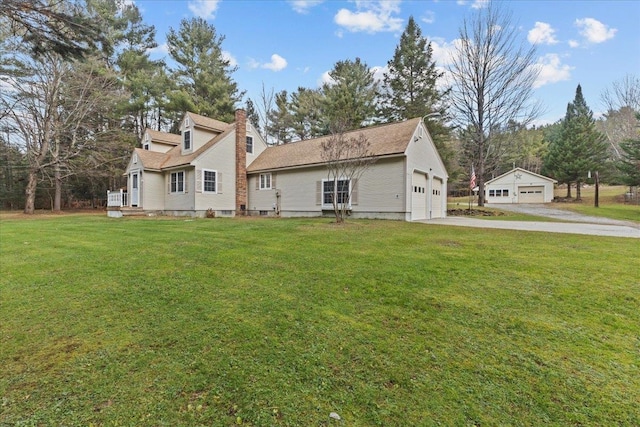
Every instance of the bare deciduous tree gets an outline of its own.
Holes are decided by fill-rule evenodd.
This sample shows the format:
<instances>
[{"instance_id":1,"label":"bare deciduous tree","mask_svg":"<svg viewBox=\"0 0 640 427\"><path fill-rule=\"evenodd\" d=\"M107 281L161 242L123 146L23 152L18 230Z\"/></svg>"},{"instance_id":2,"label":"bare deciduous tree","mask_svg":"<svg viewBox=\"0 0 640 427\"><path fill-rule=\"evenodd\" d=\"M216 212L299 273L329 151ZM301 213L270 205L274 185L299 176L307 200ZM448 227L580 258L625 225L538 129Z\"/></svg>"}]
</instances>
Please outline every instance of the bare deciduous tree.
<instances>
[{"instance_id":1,"label":"bare deciduous tree","mask_svg":"<svg viewBox=\"0 0 640 427\"><path fill-rule=\"evenodd\" d=\"M337 131L321 142L321 156L327 167L327 180L322 182L322 190L323 204L332 203L337 223L343 223L350 210L352 204L357 196L358 181L364 173L376 160L370 148L370 141L361 133L352 132L348 135L341 131Z\"/></svg>"},{"instance_id":2,"label":"bare deciduous tree","mask_svg":"<svg viewBox=\"0 0 640 427\"><path fill-rule=\"evenodd\" d=\"M498 132L511 122L516 122L526 126L540 113L540 106L532 102L532 87L540 71L535 65L535 46L527 47L512 19L512 14L495 3L489 3L486 7L477 11L470 20L464 20L449 69L452 81L451 100L451 108L457 116L455 120L460 127L469 131L470 139L469 149L466 154L475 166L479 191L478 205L484 206L485 164L491 155L495 155L498 147L493 146L494 132Z\"/></svg>"},{"instance_id":3,"label":"bare deciduous tree","mask_svg":"<svg viewBox=\"0 0 640 427\"><path fill-rule=\"evenodd\" d=\"M635 111L640 111L640 78L631 74L627 74L621 79L612 83L611 87L604 90L601 96L601 100L608 111L613 111L628 107Z\"/></svg>"}]
</instances>

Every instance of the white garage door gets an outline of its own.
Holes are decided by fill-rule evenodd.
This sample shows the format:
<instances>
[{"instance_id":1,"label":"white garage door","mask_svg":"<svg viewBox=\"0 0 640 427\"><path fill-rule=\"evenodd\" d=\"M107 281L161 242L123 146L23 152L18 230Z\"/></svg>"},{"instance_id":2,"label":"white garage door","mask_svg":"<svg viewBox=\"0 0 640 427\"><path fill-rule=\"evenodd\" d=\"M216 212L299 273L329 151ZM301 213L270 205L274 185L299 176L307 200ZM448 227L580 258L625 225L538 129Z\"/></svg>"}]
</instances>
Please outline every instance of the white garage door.
<instances>
[{"instance_id":1,"label":"white garage door","mask_svg":"<svg viewBox=\"0 0 640 427\"><path fill-rule=\"evenodd\" d=\"M427 197L426 193L427 189L427 180L425 174L414 173L412 183L412 211L411 216L412 220L419 220L427 218L426 214L427 202L426 204Z\"/></svg>"},{"instance_id":2,"label":"white garage door","mask_svg":"<svg viewBox=\"0 0 640 427\"><path fill-rule=\"evenodd\" d=\"M439 218L442 216L443 196L441 193L442 189L442 180L435 178L434 177L432 185L431 214L431 218Z\"/></svg>"},{"instance_id":3,"label":"white garage door","mask_svg":"<svg viewBox=\"0 0 640 427\"><path fill-rule=\"evenodd\" d=\"M530 187L518 187L518 203L544 203L544 186L532 186Z\"/></svg>"}]
</instances>

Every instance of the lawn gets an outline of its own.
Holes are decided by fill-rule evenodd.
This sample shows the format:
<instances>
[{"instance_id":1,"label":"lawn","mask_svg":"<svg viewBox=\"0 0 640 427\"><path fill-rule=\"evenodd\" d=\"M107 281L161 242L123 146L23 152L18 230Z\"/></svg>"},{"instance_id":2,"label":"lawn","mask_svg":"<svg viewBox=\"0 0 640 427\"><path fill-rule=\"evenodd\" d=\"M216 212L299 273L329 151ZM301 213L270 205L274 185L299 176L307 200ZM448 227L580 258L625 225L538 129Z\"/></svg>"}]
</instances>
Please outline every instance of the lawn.
<instances>
[{"instance_id":1,"label":"lawn","mask_svg":"<svg viewBox=\"0 0 640 427\"><path fill-rule=\"evenodd\" d=\"M628 187L622 186L600 186L598 199L599 203L599 207L595 207L595 186L588 186L581 189L581 202L555 203L551 207L570 210L586 215L603 217L615 219L640 222L640 205L628 203L624 203L624 195L628 191ZM566 196L566 189L555 189L555 195L561 197ZM575 198L575 188L572 188L573 194Z\"/></svg>"},{"instance_id":2,"label":"lawn","mask_svg":"<svg viewBox=\"0 0 640 427\"><path fill-rule=\"evenodd\" d=\"M472 229L390 221L353 221L339 227L326 220L108 218L101 216L64 215L30 220L5 218L0 221L0 425L39 426L197 426L246 426L573 425L640 425L640 281L638 273L640 245L633 239ZM343 421L328 417L334 411Z\"/></svg>"}]
</instances>

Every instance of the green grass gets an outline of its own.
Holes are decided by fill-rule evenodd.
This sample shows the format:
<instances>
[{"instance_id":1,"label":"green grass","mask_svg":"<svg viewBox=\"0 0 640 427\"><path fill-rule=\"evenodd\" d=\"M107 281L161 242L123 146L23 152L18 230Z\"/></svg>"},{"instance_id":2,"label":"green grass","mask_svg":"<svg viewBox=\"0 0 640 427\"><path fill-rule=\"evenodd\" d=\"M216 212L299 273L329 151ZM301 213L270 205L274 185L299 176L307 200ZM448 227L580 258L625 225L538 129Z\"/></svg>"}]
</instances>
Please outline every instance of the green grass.
<instances>
[{"instance_id":1,"label":"green grass","mask_svg":"<svg viewBox=\"0 0 640 427\"><path fill-rule=\"evenodd\" d=\"M168 426L191 425L317 426L506 425L640 425L640 287L637 263L640 247L635 239L471 229L388 221L353 221L340 227L323 220L259 220L109 219L102 216L63 216L33 220L3 219L0 223L0 425ZM328 419L330 411L341 415L343 423Z\"/></svg>"},{"instance_id":2,"label":"green grass","mask_svg":"<svg viewBox=\"0 0 640 427\"><path fill-rule=\"evenodd\" d=\"M640 205L624 203L624 194L628 191L628 187L622 186L600 186L598 201L599 201L599 207L594 207L595 197L595 187L591 186L582 188L581 193L581 201L572 203L557 203L553 204L554 208L566 209L586 215L610 218L620 220L640 222ZM566 189L556 189L555 194L561 197L566 196ZM575 188L573 188L573 195L575 198Z\"/></svg>"}]
</instances>

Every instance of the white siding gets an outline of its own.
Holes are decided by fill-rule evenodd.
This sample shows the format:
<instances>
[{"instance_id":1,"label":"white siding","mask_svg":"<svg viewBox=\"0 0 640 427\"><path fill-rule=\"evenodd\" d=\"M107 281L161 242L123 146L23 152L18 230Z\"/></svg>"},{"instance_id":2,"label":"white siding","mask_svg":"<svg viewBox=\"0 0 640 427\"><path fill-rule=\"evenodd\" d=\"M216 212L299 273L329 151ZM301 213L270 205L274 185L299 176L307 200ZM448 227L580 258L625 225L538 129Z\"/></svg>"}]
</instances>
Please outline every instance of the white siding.
<instances>
[{"instance_id":1,"label":"white siding","mask_svg":"<svg viewBox=\"0 0 640 427\"><path fill-rule=\"evenodd\" d=\"M534 174L522 169L518 168L488 182L485 187L487 203L493 204L518 203L522 203L519 199L520 189L524 187L543 187L543 193L542 198L536 199L543 203L547 203L552 201L554 194L554 183L551 179ZM504 196L504 190L508 190L508 195ZM501 196L495 196L499 190ZM523 202L531 202L529 199ZM494 197L489 195L494 193Z\"/></svg>"},{"instance_id":2,"label":"white siding","mask_svg":"<svg viewBox=\"0 0 640 427\"><path fill-rule=\"evenodd\" d=\"M210 208L219 214L223 211L235 211L235 134L231 133L222 140L218 142L199 157L194 163L197 171L201 171L202 169L215 170L218 192L214 194L202 192L199 185L195 197L195 210L203 212Z\"/></svg>"},{"instance_id":3,"label":"white siding","mask_svg":"<svg viewBox=\"0 0 640 427\"><path fill-rule=\"evenodd\" d=\"M141 203L140 207L149 210L164 210L164 196L166 192L165 187L165 179L162 173L143 171L140 188L141 196Z\"/></svg>"},{"instance_id":4,"label":"white siding","mask_svg":"<svg viewBox=\"0 0 640 427\"><path fill-rule=\"evenodd\" d=\"M317 203L317 190L318 183L327 178L327 169L323 166L301 169L295 169L273 173L275 177L275 190L256 190L256 184L259 174L251 174L248 184L249 209L257 211L271 211L276 200L276 190L280 195L280 210L282 216L317 216L322 214L322 205ZM352 202L352 213L360 217L390 217L403 219L405 215L404 204L405 194L404 165L403 156L392 159L382 159L370 167L358 181L357 186L358 195L357 200Z\"/></svg>"},{"instance_id":5,"label":"white siding","mask_svg":"<svg viewBox=\"0 0 640 427\"><path fill-rule=\"evenodd\" d=\"M248 167L267 147L267 144L256 130L254 126L248 123L247 126L247 136L253 137L253 153L247 153L246 158L246 163Z\"/></svg>"},{"instance_id":6,"label":"white siding","mask_svg":"<svg viewBox=\"0 0 640 427\"><path fill-rule=\"evenodd\" d=\"M194 201L195 189L194 175L195 177L194 169L192 168L177 169L165 172L165 182L164 191L166 195L165 198L165 206L164 210L169 211L193 211L195 205ZM170 181L171 173L181 171L185 171L185 193L170 193Z\"/></svg>"},{"instance_id":7,"label":"white siding","mask_svg":"<svg viewBox=\"0 0 640 427\"><path fill-rule=\"evenodd\" d=\"M407 188L408 194L411 194L412 189L412 173L419 172L427 175L427 196L427 212L430 213L431 218L446 217L446 205L447 185L448 175L444 165L426 129L420 130L423 124L420 124L406 150L407 158L407 168L406 172L407 180ZM411 204L412 200L409 196L407 199L407 211L412 212ZM440 197L434 197L434 190L438 190Z\"/></svg>"}]
</instances>

